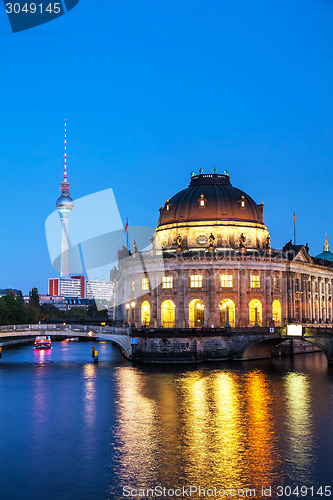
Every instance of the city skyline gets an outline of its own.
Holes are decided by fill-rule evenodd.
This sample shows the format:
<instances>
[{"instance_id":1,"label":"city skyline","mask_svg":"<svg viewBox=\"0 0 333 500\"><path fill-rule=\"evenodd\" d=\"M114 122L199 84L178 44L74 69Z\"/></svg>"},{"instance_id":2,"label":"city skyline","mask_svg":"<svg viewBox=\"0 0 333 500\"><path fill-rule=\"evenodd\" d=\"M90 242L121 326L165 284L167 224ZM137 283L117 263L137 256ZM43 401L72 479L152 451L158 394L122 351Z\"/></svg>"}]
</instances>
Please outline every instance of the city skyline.
<instances>
[{"instance_id":1,"label":"city skyline","mask_svg":"<svg viewBox=\"0 0 333 500\"><path fill-rule=\"evenodd\" d=\"M214 1L204 8L202 2L185 2L180 5L173 1L164 6L149 2L139 8L135 3L98 6L92 13L83 1L70 13L45 26L8 37L8 18L0 15L1 56L8 73L0 85L4 96L0 159L2 167L3 199L2 233L8 243L1 248L1 287L21 288L25 294L33 285L46 292L47 277L56 275L50 264L44 233L44 221L53 210L62 168L63 118L67 117L71 132L68 153L73 200L110 187L114 190L123 222L129 217L129 225L157 225L159 205L188 183L191 171L230 171L232 184L248 191L257 203L264 202L264 218L272 239L272 247L280 248L293 237L293 213L296 212L298 244L308 242L312 256L321 253L327 232L329 244L333 245L333 234L330 215L330 186L332 182L332 89L333 36L330 29L333 9L328 2L295 2L285 10L276 2L257 1L249 5L244 1L234 6ZM44 66L43 75L38 69L42 59Z\"/></svg>"}]
</instances>

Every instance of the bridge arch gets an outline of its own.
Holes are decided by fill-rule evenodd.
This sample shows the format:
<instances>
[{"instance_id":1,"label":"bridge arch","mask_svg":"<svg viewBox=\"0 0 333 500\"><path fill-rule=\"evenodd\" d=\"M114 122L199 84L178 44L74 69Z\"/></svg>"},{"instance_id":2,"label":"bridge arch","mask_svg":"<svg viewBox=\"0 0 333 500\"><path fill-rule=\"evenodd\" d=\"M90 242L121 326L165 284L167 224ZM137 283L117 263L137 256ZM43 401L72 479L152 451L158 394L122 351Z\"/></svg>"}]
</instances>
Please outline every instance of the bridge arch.
<instances>
[{"instance_id":1,"label":"bridge arch","mask_svg":"<svg viewBox=\"0 0 333 500\"><path fill-rule=\"evenodd\" d=\"M288 340L295 340L294 337L267 336L266 338L258 340L253 338L247 342L243 349L242 360L265 359L270 358L275 347ZM325 355L328 363L333 363L333 339L323 339L321 340L313 338L302 337L298 337L295 339L305 341L319 348Z\"/></svg>"}]
</instances>

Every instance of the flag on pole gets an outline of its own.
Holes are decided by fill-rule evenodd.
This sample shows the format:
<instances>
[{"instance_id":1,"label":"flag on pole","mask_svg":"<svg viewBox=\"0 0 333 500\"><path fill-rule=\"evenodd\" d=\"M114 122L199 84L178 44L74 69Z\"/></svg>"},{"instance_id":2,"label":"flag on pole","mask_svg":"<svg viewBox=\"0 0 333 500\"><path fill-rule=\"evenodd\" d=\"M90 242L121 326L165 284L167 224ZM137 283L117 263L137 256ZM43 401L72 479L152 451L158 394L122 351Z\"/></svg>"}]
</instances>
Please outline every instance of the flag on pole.
<instances>
[{"instance_id":1,"label":"flag on pole","mask_svg":"<svg viewBox=\"0 0 333 500\"><path fill-rule=\"evenodd\" d=\"M128 231L128 216L127 219L126 224L124 230L126 234Z\"/></svg>"},{"instance_id":2,"label":"flag on pole","mask_svg":"<svg viewBox=\"0 0 333 500\"><path fill-rule=\"evenodd\" d=\"M296 219L295 214L294 212L294 223L296 223Z\"/></svg>"}]
</instances>

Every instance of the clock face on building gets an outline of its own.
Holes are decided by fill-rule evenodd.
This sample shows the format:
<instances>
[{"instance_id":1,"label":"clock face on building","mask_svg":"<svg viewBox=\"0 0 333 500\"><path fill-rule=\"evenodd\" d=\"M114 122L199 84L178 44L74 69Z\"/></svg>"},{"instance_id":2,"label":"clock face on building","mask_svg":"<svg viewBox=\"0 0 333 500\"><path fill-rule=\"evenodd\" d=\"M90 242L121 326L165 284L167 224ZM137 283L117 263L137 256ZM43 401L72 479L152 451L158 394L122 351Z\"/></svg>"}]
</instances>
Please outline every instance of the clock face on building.
<instances>
[{"instance_id":1,"label":"clock face on building","mask_svg":"<svg viewBox=\"0 0 333 500\"><path fill-rule=\"evenodd\" d=\"M207 243L208 239L209 238L205 235L199 235L196 240L198 244L203 244Z\"/></svg>"},{"instance_id":2,"label":"clock face on building","mask_svg":"<svg viewBox=\"0 0 333 500\"><path fill-rule=\"evenodd\" d=\"M169 238L164 238L162 241L162 248L167 248L170 244Z\"/></svg>"}]
</instances>

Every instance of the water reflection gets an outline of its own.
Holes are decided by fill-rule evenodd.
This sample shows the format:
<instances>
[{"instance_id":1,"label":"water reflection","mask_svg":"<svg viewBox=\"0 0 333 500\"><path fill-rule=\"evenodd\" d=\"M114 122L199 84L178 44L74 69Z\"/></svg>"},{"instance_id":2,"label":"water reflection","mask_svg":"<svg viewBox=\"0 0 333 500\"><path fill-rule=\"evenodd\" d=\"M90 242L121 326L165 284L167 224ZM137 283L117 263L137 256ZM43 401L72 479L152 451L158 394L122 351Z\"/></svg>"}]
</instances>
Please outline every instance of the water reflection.
<instances>
[{"instance_id":1,"label":"water reflection","mask_svg":"<svg viewBox=\"0 0 333 500\"><path fill-rule=\"evenodd\" d=\"M95 420L96 406L96 366L91 363L84 365L84 399L85 409L84 413L87 426L92 426Z\"/></svg>"},{"instance_id":2,"label":"water reflection","mask_svg":"<svg viewBox=\"0 0 333 500\"><path fill-rule=\"evenodd\" d=\"M259 488L263 485L271 485L276 478L280 459L277 451L272 410L272 391L266 375L262 372L254 370L245 375L234 371L195 371L178 374L159 374L149 375L132 368L122 368L117 371L119 425L117 431L121 443L119 468L120 484L129 484L130 477L133 486L148 487L158 483L154 480L158 471L159 483L169 487L177 485L197 484L205 488L216 487L228 489L233 488Z\"/></svg>"},{"instance_id":3,"label":"water reflection","mask_svg":"<svg viewBox=\"0 0 333 500\"><path fill-rule=\"evenodd\" d=\"M286 419L285 424L288 431L287 436L288 437L286 445L288 453L287 460L295 464L296 470L296 477L300 480L306 481L307 472L312 460L312 422L310 388L309 376L304 373L289 372L285 378L286 404Z\"/></svg>"},{"instance_id":4,"label":"water reflection","mask_svg":"<svg viewBox=\"0 0 333 500\"><path fill-rule=\"evenodd\" d=\"M118 422L118 438L121 449L120 462L122 480L124 485L140 482L140 487L147 487L150 482L157 483L156 466L161 460L159 441L159 434L160 426L157 420L156 407L156 401L148 398L145 394L145 377L134 368L119 368L116 373L116 377L118 385L118 401L117 403L119 415Z\"/></svg>"}]
</instances>

